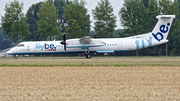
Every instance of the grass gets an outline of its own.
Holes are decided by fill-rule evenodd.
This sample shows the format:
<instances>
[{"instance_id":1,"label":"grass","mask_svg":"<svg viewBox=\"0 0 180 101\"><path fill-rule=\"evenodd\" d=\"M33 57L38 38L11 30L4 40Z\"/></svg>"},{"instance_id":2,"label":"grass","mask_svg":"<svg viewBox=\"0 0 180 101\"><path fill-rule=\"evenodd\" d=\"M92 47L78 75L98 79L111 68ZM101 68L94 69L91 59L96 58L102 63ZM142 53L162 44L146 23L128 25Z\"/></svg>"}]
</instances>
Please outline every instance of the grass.
<instances>
[{"instance_id":1,"label":"grass","mask_svg":"<svg viewBox=\"0 0 180 101\"><path fill-rule=\"evenodd\" d=\"M90 59L68 59L64 58L60 59L58 58L54 59L44 58L22 58L16 59L16 60L12 58L4 59L0 59L0 66L3 67L46 67L63 66L78 67L82 67L87 66L85 67L94 66L116 66L114 67L121 66L180 66L180 58L172 58L168 57L160 58L149 58L151 57L146 58L142 57L137 59L138 58L127 58L123 57L125 58L115 58L97 59L98 58Z\"/></svg>"}]
</instances>

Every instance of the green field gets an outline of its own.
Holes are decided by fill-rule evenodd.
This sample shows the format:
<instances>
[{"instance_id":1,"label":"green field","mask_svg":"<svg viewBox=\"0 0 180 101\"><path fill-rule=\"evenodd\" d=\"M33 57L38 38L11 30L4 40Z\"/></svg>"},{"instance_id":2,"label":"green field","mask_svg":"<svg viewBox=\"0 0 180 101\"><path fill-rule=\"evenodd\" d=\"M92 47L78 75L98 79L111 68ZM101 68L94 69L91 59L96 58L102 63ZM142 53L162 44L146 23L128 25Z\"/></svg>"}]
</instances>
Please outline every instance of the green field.
<instances>
[{"instance_id":1,"label":"green field","mask_svg":"<svg viewBox=\"0 0 180 101\"><path fill-rule=\"evenodd\" d=\"M44 67L61 66L180 66L180 58L178 57L142 57L138 58L132 57L111 58L107 58L101 59L103 58L98 58L86 59L81 57L79 58L72 58L68 59L67 57L61 58L47 58L43 57L45 58L21 58L17 59L9 58L1 58L0 61L0 66L11 66L20 67L27 66L25 67L29 66L38 67Z\"/></svg>"}]
</instances>

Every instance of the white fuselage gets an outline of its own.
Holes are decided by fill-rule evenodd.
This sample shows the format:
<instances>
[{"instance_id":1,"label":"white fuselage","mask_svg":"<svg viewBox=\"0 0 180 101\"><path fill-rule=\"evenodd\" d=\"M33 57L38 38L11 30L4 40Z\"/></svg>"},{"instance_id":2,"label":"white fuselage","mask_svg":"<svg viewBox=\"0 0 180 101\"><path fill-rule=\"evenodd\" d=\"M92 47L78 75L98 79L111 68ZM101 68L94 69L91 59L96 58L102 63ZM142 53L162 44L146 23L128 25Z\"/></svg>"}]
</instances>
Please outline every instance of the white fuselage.
<instances>
[{"instance_id":1,"label":"white fuselage","mask_svg":"<svg viewBox=\"0 0 180 101\"><path fill-rule=\"evenodd\" d=\"M128 51L140 49L150 47L155 45L162 44L168 42L168 40L165 40L157 43L157 41L153 39L149 40L150 39L143 39L140 37L135 38L133 37L130 37L126 38L114 38L96 39L92 39L95 40L101 40L105 45L97 47L88 47L89 52L96 53L106 53L115 52ZM67 51L64 50L64 45L60 44L61 41L37 41L33 42L22 42L17 46L13 48L9 51L8 52L9 55L17 55L34 54L50 54L67 53L79 53L87 51L87 48L77 47L79 48L71 48L73 47L68 48L69 45L67 45ZM80 39L70 39L66 41L68 42L69 41L74 41L74 43L70 43L70 46L77 46L82 44L78 41ZM84 46L86 46L85 44ZM77 44L78 43L80 44Z\"/></svg>"}]
</instances>

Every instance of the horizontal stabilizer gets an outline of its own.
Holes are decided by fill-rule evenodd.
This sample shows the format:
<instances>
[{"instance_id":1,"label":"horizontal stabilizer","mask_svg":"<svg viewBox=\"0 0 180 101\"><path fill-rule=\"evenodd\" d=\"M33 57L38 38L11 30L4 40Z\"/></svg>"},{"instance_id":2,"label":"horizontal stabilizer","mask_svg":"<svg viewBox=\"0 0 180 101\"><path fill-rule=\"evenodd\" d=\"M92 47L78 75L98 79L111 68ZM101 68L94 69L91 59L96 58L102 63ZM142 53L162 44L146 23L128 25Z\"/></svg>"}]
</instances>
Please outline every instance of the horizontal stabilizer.
<instances>
[{"instance_id":1,"label":"horizontal stabilizer","mask_svg":"<svg viewBox=\"0 0 180 101\"><path fill-rule=\"evenodd\" d=\"M175 18L175 15L160 15L156 16L157 19L164 18Z\"/></svg>"}]
</instances>

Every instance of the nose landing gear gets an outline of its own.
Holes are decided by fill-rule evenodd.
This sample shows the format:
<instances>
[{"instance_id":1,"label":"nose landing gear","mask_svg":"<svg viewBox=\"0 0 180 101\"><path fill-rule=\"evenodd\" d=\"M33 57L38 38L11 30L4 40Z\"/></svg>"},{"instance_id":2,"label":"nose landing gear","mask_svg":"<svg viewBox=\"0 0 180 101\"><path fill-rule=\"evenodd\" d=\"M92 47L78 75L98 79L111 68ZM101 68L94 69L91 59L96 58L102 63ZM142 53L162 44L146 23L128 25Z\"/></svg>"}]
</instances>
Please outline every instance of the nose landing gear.
<instances>
[{"instance_id":1,"label":"nose landing gear","mask_svg":"<svg viewBox=\"0 0 180 101\"><path fill-rule=\"evenodd\" d=\"M18 55L14 55L14 59L18 59Z\"/></svg>"}]
</instances>

